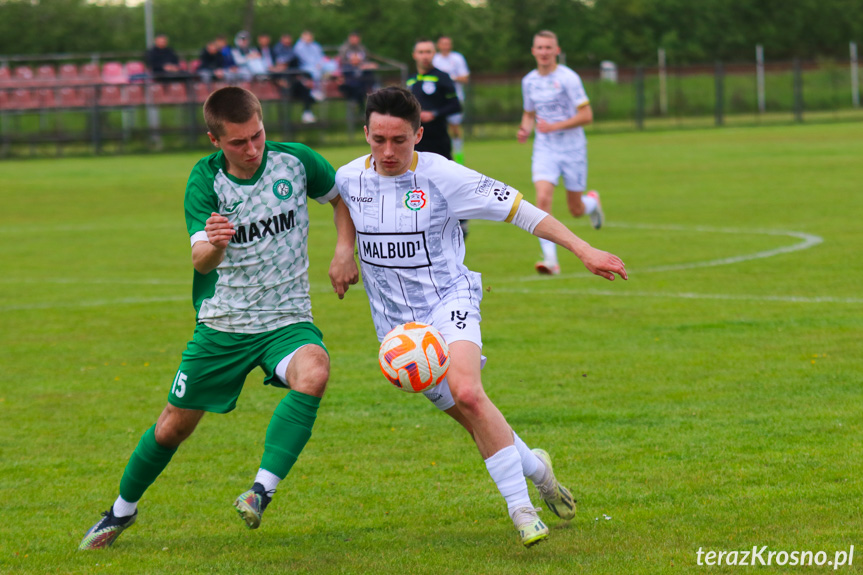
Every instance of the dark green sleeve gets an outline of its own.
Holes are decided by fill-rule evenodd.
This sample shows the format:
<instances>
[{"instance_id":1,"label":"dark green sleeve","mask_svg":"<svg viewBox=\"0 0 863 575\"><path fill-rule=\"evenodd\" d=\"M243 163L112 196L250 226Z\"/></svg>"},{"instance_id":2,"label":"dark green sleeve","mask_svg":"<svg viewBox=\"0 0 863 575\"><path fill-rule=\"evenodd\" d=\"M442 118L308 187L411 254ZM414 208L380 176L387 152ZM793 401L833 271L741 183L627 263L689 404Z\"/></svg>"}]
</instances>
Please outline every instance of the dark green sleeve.
<instances>
[{"instance_id":1,"label":"dark green sleeve","mask_svg":"<svg viewBox=\"0 0 863 575\"><path fill-rule=\"evenodd\" d=\"M190 237L196 233L204 230L207 218L209 218L212 212L218 212L218 200L213 188L215 172L212 167L212 156L199 161L193 169L188 180L185 194L184 205L187 228Z\"/></svg>"}]
</instances>

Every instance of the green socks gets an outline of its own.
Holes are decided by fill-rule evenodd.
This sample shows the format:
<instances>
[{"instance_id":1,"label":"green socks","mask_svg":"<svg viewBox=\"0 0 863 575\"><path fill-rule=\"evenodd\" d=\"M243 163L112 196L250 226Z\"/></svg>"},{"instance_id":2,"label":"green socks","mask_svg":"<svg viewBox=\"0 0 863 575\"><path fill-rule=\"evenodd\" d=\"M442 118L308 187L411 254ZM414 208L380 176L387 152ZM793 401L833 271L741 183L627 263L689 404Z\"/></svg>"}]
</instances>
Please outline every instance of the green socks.
<instances>
[{"instance_id":1,"label":"green socks","mask_svg":"<svg viewBox=\"0 0 863 575\"><path fill-rule=\"evenodd\" d=\"M143 434L126 467L120 483L120 497L129 502L137 502L168 464L177 449L164 448L155 441L155 424Z\"/></svg>"},{"instance_id":2,"label":"green socks","mask_svg":"<svg viewBox=\"0 0 863 575\"><path fill-rule=\"evenodd\" d=\"M261 467L282 479L287 475L311 436L312 429L321 399L292 390L277 406L267 430ZM155 424L143 434L126 467L120 483L120 495L126 502L137 502L166 467L177 450L165 448L157 443L155 437Z\"/></svg>"},{"instance_id":3,"label":"green socks","mask_svg":"<svg viewBox=\"0 0 863 575\"><path fill-rule=\"evenodd\" d=\"M311 436L312 429L321 400L320 398L294 391L290 391L287 395L279 404L275 410L266 433L264 452L260 467L272 473L282 479L286 477Z\"/></svg>"}]
</instances>

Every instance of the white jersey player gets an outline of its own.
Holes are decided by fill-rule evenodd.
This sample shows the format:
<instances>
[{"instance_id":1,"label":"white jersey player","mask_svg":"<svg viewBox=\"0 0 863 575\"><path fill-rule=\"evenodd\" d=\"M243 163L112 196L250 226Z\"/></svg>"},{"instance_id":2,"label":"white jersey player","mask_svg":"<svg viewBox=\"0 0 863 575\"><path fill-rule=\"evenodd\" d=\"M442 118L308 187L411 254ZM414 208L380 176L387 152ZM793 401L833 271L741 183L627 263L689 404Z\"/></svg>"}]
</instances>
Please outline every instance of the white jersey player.
<instances>
[{"instance_id":1,"label":"white jersey player","mask_svg":"<svg viewBox=\"0 0 863 575\"><path fill-rule=\"evenodd\" d=\"M561 176L567 191L567 202L571 214L577 218L587 213L595 230L602 226L604 217L597 191L586 193L587 163L586 140L583 127L593 121L592 110L580 78L573 70L556 62L560 51L556 35L548 30L536 34L533 40L532 52L538 67L525 76L522 81L524 112L517 136L520 143L526 142L531 132L536 129L532 160L532 178L537 192L537 207L551 213L553 192ZM534 266L539 273L555 275L561 273L554 242L540 239L544 259Z\"/></svg>"},{"instance_id":2,"label":"white jersey player","mask_svg":"<svg viewBox=\"0 0 863 575\"><path fill-rule=\"evenodd\" d=\"M469 82L470 72L467 62L461 53L452 51L452 39L447 36L440 36L436 42L437 51L434 56L432 63L434 67L447 73L455 83L456 93L462 105L464 111L465 93L464 86ZM457 114L452 114L446 118L449 125L453 143L453 159L459 163L464 164L463 137L461 127L463 120L464 112Z\"/></svg>"},{"instance_id":3,"label":"white jersey player","mask_svg":"<svg viewBox=\"0 0 863 575\"><path fill-rule=\"evenodd\" d=\"M613 281L615 272L626 279L624 264L616 256L590 247L555 219L525 201L520 193L507 185L431 153L413 151L422 136L419 104L410 91L393 86L371 94L367 100L365 133L372 152L338 169L335 182L342 199L335 216L340 220L347 211L355 227L363 279L379 340L397 324L412 321L428 323L439 329L450 348L450 367L446 380L425 394L435 405L462 424L473 437L491 475L507 504L508 510L524 545L529 546L547 537L548 529L538 517L529 497L525 477L531 477L549 508L562 519L571 519L576 511L572 495L555 479L547 452L529 449L514 432L483 390L481 378L482 346L480 327L481 276L464 266L464 243L458 220L462 218L508 221L532 233L556 242L575 253L590 271ZM330 270L332 285L341 298L357 275L353 251L338 245Z\"/></svg>"}]
</instances>

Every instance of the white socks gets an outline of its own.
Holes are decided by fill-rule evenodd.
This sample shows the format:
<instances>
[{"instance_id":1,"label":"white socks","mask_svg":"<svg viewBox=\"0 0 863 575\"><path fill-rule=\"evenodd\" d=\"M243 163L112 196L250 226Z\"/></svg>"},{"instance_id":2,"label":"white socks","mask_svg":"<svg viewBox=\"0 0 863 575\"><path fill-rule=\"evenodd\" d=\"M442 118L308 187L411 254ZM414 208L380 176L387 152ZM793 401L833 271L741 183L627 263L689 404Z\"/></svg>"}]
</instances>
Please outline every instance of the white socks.
<instances>
[{"instance_id":1,"label":"white socks","mask_svg":"<svg viewBox=\"0 0 863 575\"><path fill-rule=\"evenodd\" d=\"M513 445L504 448L485 460L488 471L506 502L510 516L518 507L532 507L522 469L522 461L518 449Z\"/></svg>"},{"instance_id":2,"label":"white socks","mask_svg":"<svg viewBox=\"0 0 863 575\"><path fill-rule=\"evenodd\" d=\"M528 478L537 486L544 477L546 469L544 464L530 449L517 434L513 431L514 444L518 451L521 459L523 475Z\"/></svg>"},{"instance_id":3,"label":"white socks","mask_svg":"<svg viewBox=\"0 0 863 575\"><path fill-rule=\"evenodd\" d=\"M596 210L598 202L597 202L596 198L586 195L586 193L582 193L581 198L583 204L585 208L585 214L591 214Z\"/></svg>"},{"instance_id":4,"label":"white socks","mask_svg":"<svg viewBox=\"0 0 863 575\"><path fill-rule=\"evenodd\" d=\"M543 255L543 259L547 264L554 265L558 264L557 253L557 244L549 240L539 238L539 241Z\"/></svg>"},{"instance_id":5,"label":"white socks","mask_svg":"<svg viewBox=\"0 0 863 575\"><path fill-rule=\"evenodd\" d=\"M262 468L259 468L254 482L259 483L264 487L268 496L272 497L276 490L281 480L278 476Z\"/></svg>"},{"instance_id":6,"label":"white socks","mask_svg":"<svg viewBox=\"0 0 863 575\"><path fill-rule=\"evenodd\" d=\"M137 502L127 502L121 497L119 495L112 508L115 517L127 517L133 515L137 508Z\"/></svg>"}]
</instances>

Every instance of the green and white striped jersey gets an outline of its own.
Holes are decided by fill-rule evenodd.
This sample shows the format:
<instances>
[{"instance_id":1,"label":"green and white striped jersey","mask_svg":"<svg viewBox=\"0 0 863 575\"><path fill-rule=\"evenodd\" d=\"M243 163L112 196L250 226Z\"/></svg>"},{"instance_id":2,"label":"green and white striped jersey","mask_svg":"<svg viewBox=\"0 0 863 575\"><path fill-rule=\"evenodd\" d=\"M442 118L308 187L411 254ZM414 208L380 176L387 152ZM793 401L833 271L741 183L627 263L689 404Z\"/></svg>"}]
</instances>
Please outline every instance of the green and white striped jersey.
<instances>
[{"instance_id":1,"label":"green and white striped jersey","mask_svg":"<svg viewBox=\"0 0 863 575\"><path fill-rule=\"evenodd\" d=\"M323 204L337 196L334 169L323 157L303 144L268 142L261 165L251 179L241 180L227 173L223 153L219 151L199 161L193 169L187 184L184 206L187 226L192 245L199 241L208 241L204 227L213 211L228 218L236 232L227 248L223 262L207 275L194 271L193 300L199 321L216 330L234 333L263 333L295 323L312 321L309 292L307 243L309 223L307 198L313 198Z\"/></svg>"}]
</instances>

